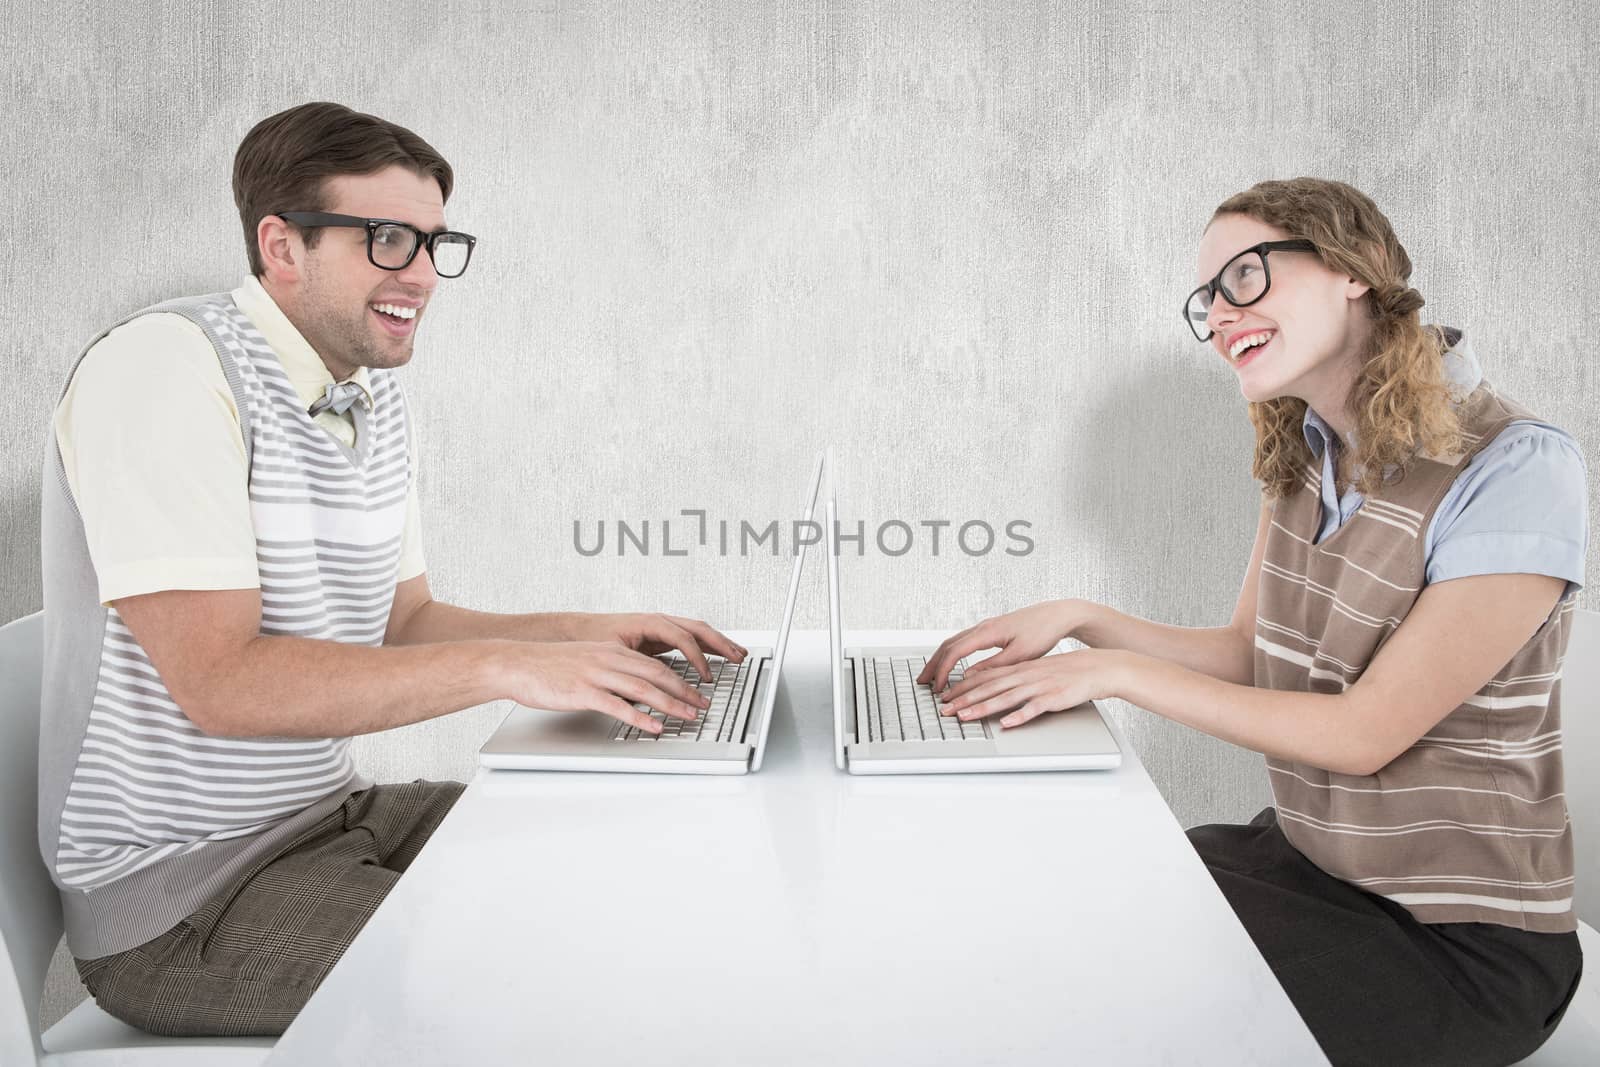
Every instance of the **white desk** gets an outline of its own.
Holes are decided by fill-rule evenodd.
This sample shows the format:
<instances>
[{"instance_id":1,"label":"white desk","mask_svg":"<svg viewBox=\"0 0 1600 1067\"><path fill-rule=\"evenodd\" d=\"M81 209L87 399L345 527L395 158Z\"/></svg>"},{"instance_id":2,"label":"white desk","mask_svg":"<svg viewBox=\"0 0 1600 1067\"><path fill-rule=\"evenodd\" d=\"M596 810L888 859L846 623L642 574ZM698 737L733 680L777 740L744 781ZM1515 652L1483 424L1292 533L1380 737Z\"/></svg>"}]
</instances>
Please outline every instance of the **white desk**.
<instances>
[{"instance_id":1,"label":"white desk","mask_svg":"<svg viewBox=\"0 0 1600 1067\"><path fill-rule=\"evenodd\" d=\"M1109 772L857 778L834 771L825 632L795 633L763 771L736 778L483 771L277 1046L271 1065L723 1063L933 1064L1050 1063L1318 1064L1326 1061L1124 740L1125 765ZM929 643L937 634L849 633L863 643ZM737 634L743 644L771 643L771 634Z\"/></svg>"}]
</instances>

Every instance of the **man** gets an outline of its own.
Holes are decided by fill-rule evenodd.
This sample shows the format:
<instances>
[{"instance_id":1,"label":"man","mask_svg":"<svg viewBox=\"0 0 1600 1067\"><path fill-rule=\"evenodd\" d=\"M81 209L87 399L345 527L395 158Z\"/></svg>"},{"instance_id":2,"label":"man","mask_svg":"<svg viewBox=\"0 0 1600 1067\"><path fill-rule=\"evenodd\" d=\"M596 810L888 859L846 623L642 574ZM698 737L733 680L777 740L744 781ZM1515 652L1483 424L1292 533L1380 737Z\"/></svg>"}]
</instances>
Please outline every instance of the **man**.
<instances>
[{"instance_id":1,"label":"man","mask_svg":"<svg viewBox=\"0 0 1600 1067\"><path fill-rule=\"evenodd\" d=\"M62 893L68 941L85 984L107 1012L160 1034L273 1034L282 1032L431 834L463 788L456 782L372 785L350 763L348 736L412 723L500 698L556 710L596 709L652 732L661 729L634 702L691 718L706 700L648 653L677 649L706 674L706 652L741 661L746 651L702 622L664 615L484 614L432 600L422 557L409 417L394 369L406 364L440 279L464 272L476 241L444 225L453 171L431 146L403 127L333 104L315 102L264 119L240 143L232 176L252 273L237 290L147 308L99 337L75 364L53 419L44 477L45 670L40 765L40 847Z\"/></svg>"}]
</instances>

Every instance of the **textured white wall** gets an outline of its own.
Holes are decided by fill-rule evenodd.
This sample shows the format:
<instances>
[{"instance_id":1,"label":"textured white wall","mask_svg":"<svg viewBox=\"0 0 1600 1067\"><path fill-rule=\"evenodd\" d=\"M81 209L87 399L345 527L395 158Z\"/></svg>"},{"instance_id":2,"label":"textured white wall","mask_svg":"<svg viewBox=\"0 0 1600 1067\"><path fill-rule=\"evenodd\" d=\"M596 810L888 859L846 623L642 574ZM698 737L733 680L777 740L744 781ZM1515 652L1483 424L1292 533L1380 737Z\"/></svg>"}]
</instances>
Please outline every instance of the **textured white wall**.
<instances>
[{"instance_id":1,"label":"textured white wall","mask_svg":"<svg viewBox=\"0 0 1600 1067\"><path fill-rule=\"evenodd\" d=\"M39 607L38 461L48 414L79 345L116 315L161 298L237 285L245 262L228 186L232 150L255 120L296 102L329 98L400 121L430 140L458 169L450 222L482 237L472 273L443 287L404 380L419 423L427 552L436 596L487 610L667 608L733 627L770 627L780 607L781 560L580 557L571 547L572 520L669 518L685 507L761 522L792 511L815 447L837 445L845 518L1030 520L1037 548L1030 557L908 554L846 562L852 626L958 625L1047 596L1079 595L1172 623L1215 626L1229 616L1253 535L1252 434L1230 372L1187 336L1176 309L1192 281L1193 245L1216 202L1261 178L1310 174L1352 181L1383 205L1413 257L1428 319L1469 327L1491 380L1600 451L1590 324L1600 300L1596 250L1598 20L1590 3L1401 5L1367 2L985 4L540 4L392 2L8 4L0 26L3 332L0 345L0 622ZM1259 758L1120 705L1115 710L1181 822L1244 818L1268 800ZM363 763L382 778L466 776L497 706L362 742ZM45 1012L54 1020L82 994L58 959ZM824 625L822 586L812 581L799 625Z\"/></svg>"}]
</instances>

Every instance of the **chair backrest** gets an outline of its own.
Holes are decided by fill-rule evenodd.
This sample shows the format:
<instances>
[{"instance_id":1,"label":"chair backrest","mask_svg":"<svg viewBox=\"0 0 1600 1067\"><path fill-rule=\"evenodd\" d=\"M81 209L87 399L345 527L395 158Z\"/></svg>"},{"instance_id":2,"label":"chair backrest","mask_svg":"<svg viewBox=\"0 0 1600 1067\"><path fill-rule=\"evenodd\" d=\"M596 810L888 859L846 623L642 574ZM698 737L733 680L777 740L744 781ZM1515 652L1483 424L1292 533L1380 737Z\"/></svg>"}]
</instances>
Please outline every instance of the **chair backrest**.
<instances>
[{"instance_id":1,"label":"chair backrest","mask_svg":"<svg viewBox=\"0 0 1600 1067\"><path fill-rule=\"evenodd\" d=\"M33 1064L42 1054L39 1038L39 1007L47 968L63 931L60 897L39 854L37 826L37 770L44 627L42 611L0 627L0 1064Z\"/></svg>"},{"instance_id":2,"label":"chair backrest","mask_svg":"<svg viewBox=\"0 0 1600 1067\"><path fill-rule=\"evenodd\" d=\"M1575 848L1575 909L1579 917L1592 926L1600 927L1600 611L1575 610L1569 644L1563 662L1560 692L1566 803L1572 820Z\"/></svg>"}]
</instances>

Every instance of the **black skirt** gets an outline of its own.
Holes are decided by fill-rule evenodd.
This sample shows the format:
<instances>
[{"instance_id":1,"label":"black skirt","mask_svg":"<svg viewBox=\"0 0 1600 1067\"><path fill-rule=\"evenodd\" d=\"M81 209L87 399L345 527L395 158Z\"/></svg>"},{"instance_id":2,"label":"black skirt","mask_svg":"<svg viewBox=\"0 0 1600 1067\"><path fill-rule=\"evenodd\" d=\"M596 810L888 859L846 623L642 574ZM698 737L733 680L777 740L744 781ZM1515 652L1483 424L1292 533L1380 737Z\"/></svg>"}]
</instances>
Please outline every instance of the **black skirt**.
<instances>
[{"instance_id":1,"label":"black skirt","mask_svg":"<svg viewBox=\"0 0 1600 1067\"><path fill-rule=\"evenodd\" d=\"M1554 1031L1578 986L1583 961L1576 933L1536 933L1490 923L1420 923L1402 906L1331 876L1300 853L1284 835L1270 806L1245 825L1210 824L1189 829L1189 839L1333 1065L1507 1065L1532 1054Z\"/></svg>"}]
</instances>

